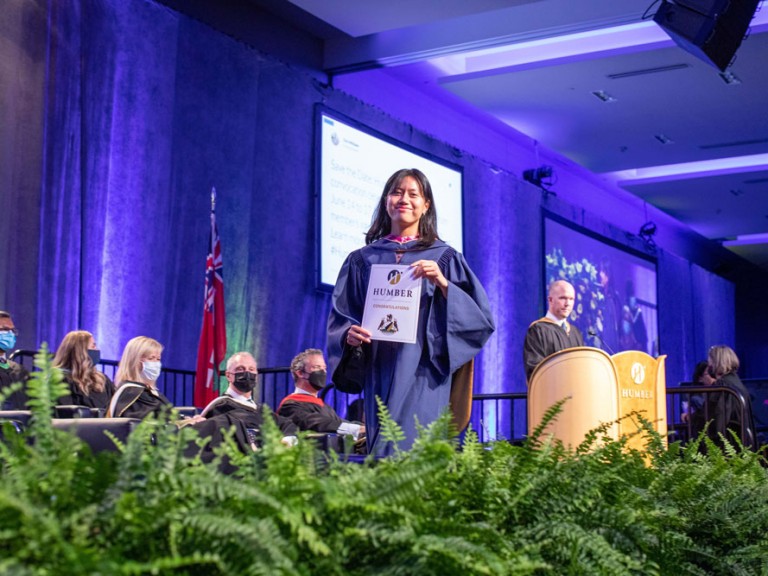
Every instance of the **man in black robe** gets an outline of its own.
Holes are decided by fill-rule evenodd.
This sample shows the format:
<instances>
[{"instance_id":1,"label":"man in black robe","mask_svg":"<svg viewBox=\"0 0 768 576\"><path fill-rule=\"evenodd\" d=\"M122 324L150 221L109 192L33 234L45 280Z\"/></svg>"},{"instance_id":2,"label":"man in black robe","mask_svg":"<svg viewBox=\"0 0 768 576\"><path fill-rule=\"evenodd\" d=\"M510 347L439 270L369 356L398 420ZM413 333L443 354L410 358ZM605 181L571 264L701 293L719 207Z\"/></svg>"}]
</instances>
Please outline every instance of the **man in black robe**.
<instances>
[{"instance_id":1,"label":"man in black robe","mask_svg":"<svg viewBox=\"0 0 768 576\"><path fill-rule=\"evenodd\" d=\"M326 364L322 351L318 349L307 349L296 356L291 363L291 371L295 384L295 391L284 399L277 410L279 415L290 419L302 430L353 436L356 442L365 436L365 428L362 424L343 420L338 415L332 407L328 406L318 394L327 384L327 371Z\"/></svg>"},{"instance_id":2,"label":"man in black robe","mask_svg":"<svg viewBox=\"0 0 768 576\"><path fill-rule=\"evenodd\" d=\"M225 374L229 384L228 388L224 394L210 402L203 410L201 415L206 418L211 418L225 414L242 422L249 431L251 444L260 445L260 430L264 421L264 406L253 399L253 391L257 382L258 371L256 361L249 352L237 352L228 359ZM273 418L284 435L283 443L293 445L296 439L297 426L289 419L273 414Z\"/></svg>"},{"instance_id":3,"label":"man in black robe","mask_svg":"<svg viewBox=\"0 0 768 576\"><path fill-rule=\"evenodd\" d=\"M575 293L574 287L565 280L557 280L550 285L548 296L548 311L544 317L532 323L529 327L525 339L523 355L527 382L534 370L547 356L565 349L584 346L583 336L577 327L567 321L574 305Z\"/></svg>"},{"instance_id":4,"label":"man in black robe","mask_svg":"<svg viewBox=\"0 0 768 576\"><path fill-rule=\"evenodd\" d=\"M16 338L18 333L10 313L0 310L0 390L4 390L15 383L25 384L29 377L29 373L22 365L10 360L9 356L16 348ZM2 404L2 409L11 410L17 410L26 409L26 394L23 388L9 395Z\"/></svg>"}]
</instances>

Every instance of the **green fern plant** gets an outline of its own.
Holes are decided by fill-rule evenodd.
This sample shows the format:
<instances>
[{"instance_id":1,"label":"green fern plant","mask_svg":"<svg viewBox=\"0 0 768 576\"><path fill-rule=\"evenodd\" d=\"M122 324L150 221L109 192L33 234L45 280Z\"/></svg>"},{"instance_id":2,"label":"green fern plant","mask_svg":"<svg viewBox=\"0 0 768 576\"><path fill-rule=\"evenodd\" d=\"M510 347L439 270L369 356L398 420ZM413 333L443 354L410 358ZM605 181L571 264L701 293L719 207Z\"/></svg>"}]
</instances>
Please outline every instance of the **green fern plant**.
<instances>
[{"instance_id":1,"label":"green fern plant","mask_svg":"<svg viewBox=\"0 0 768 576\"><path fill-rule=\"evenodd\" d=\"M60 387L45 350L36 359L38 369L28 387L35 419L26 436L7 431L0 445L0 574L315 575L527 575L766 574L768 522L768 481L764 459L734 443L720 448L702 435L703 455L697 446L666 442L637 414L646 447L643 452L628 449L626 439L611 441L604 426L591 431L580 445L572 450L542 434L548 421L560 414L556 405L522 447L503 442L481 443L470 428L460 442L447 414L421 427L411 450L396 449L394 457L349 464L343 456L323 455L305 434L294 448L281 444L282 435L270 418L266 419L260 451L241 453L229 432L210 463L202 456L206 441L191 426L178 430L164 419L147 418L116 451L94 454L72 434L54 429L50 410ZM379 415L383 438L398 445L403 433L381 403Z\"/></svg>"}]
</instances>

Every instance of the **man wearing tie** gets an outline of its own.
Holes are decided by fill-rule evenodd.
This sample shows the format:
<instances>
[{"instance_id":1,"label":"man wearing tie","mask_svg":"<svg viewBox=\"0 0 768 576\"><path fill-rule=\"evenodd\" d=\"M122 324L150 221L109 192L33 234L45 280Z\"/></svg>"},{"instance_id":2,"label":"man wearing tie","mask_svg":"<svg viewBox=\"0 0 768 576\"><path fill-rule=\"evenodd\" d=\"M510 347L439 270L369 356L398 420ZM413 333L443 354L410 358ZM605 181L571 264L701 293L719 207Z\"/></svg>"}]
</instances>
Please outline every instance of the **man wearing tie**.
<instances>
[{"instance_id":1,"label":"man wearing tie","mask_svg":"<svg viewBox=\"0 0 768 576\"><path fill-rule=\"evenodd\" d=\"M557 280L550 285L548 295L548 310L545 317L535 321L529 326L525 340L523 354L527 382L537 365L548 356L564 349L584 346L583 336L575 325L570 324L567 320L573 308L575 297L574 287L565 280Z\"/></svg>"}]
</instances>

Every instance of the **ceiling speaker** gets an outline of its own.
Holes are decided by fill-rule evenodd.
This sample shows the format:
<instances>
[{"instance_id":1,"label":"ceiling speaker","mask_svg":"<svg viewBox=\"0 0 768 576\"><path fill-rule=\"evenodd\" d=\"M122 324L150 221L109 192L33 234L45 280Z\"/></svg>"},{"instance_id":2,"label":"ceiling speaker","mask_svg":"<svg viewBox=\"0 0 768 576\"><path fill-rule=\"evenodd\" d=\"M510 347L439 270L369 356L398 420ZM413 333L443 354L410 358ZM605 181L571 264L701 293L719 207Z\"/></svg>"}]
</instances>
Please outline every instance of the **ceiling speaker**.
<instances>
[{"instance_id":1,"label":"ceiling speaker","mask_svg":"<svg viewBox=\"0 0 768 576\"><path fill-rule=\"evenodd\" d=\"M723 71L727 68L732 61L746 33L760 0L678 0L674 2L662 0L662 4L654 16L654 21L681 47L697 57Z\"/></svg>"}]
</instances>

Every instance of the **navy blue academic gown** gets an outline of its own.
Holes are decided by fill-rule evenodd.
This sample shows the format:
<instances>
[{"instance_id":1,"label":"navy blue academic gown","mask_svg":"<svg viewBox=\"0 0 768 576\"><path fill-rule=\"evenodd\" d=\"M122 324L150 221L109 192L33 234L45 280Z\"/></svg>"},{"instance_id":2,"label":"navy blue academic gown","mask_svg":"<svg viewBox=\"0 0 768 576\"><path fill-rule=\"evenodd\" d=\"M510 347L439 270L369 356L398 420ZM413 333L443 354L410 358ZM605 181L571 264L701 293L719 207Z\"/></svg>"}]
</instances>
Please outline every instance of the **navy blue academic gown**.
<instances>
[{"instance_id":1,"label":"navy blue academic gown","mask_svg":"<svg viewBox=\"0 0 768 576\"><path fill-rule=\"evenodd\" d=\"M396 252L405 249L399 263L406 265L422 259L437 261L449 284L445 298L440 289L427 280L423 279L416 344L408 344L373 340L371 345L363 345L364 365L362 383L369 451L384 456L391 450L379 438L376 395L383 400L393 418L403 429L406 439L399 447L409 449L417 435L416 420L423 426L430 424L445 410L449 402L452 374L476 355L494 331L494 323L485 291L461 254L438 239L431 247L420 248L415 241L404 245L381 239L350 254L343 265L333 292L332 307L328 322L328 350L332 375L344 354L350 354L351 348L345 344L346 334L351 325L361 323L371 264L396 264Z\"/></svg>"}]
</instances>

